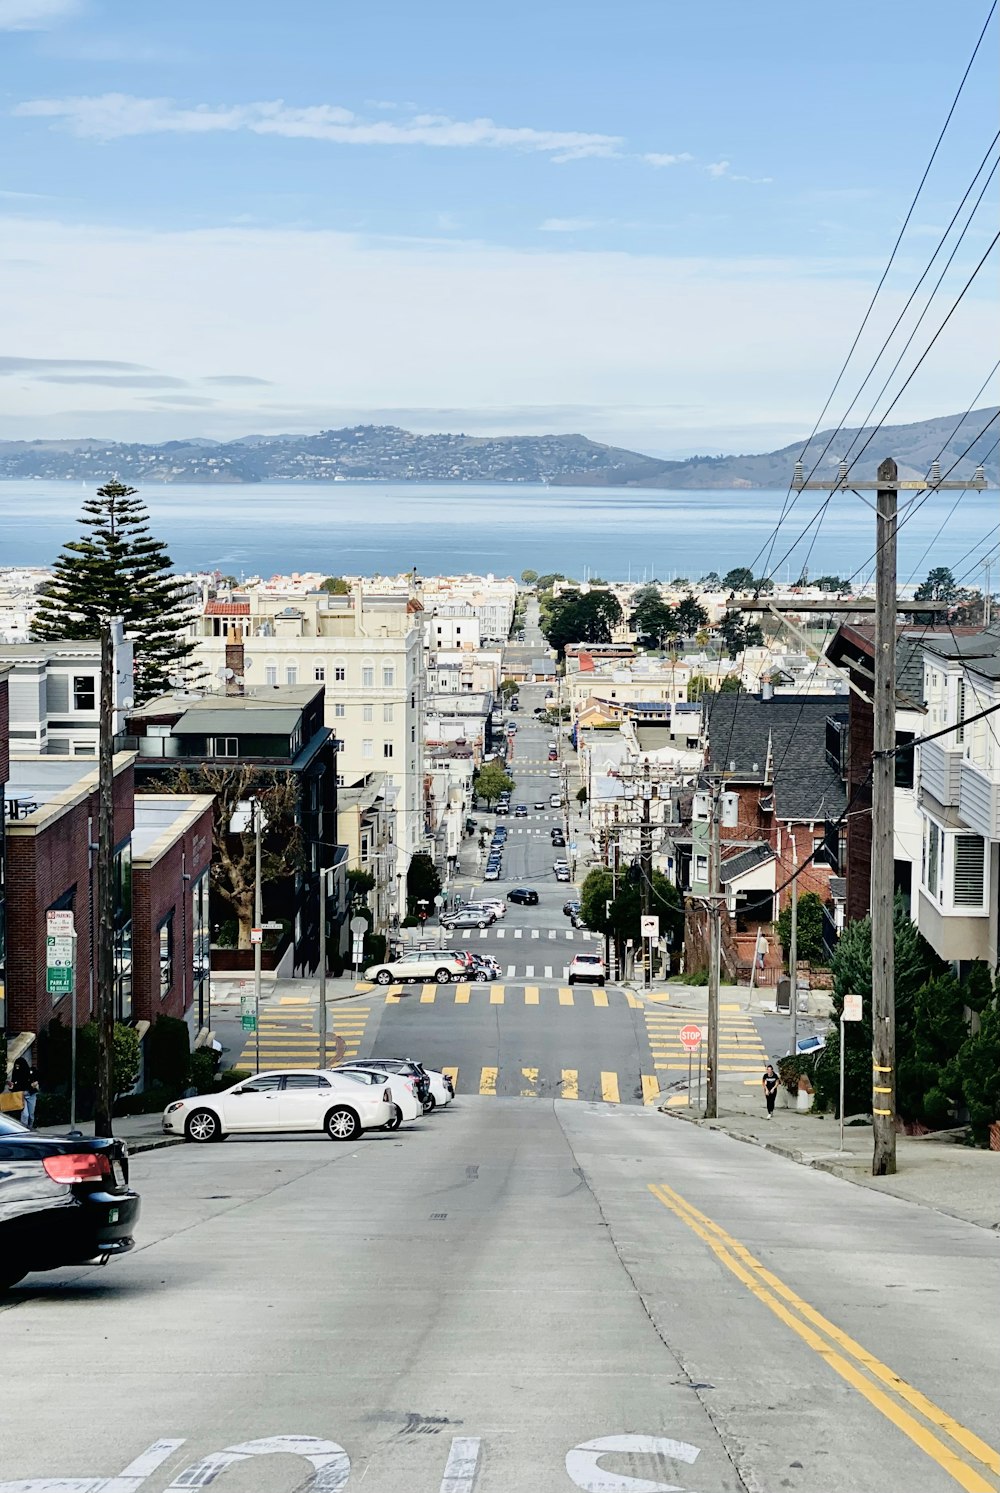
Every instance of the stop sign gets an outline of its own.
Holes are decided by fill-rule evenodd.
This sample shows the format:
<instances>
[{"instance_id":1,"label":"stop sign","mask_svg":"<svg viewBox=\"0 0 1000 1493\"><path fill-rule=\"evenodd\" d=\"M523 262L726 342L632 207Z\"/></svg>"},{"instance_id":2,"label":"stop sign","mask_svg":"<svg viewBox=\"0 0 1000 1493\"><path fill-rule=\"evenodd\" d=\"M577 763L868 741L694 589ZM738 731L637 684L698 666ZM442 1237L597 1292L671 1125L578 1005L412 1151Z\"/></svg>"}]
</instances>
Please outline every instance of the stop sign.
<instances>
[{"instance_id":1,"label":"stop sign","mask_svg":"<svg viewBox=\"0 0 1000 1493\"><path fill-rule=\"evenodd\" d=\"M698 1048L702 1040L702 1031L700 1027L694 1024L686 1024L679 1032L680 1042L685 1049L690 1052Z\"/></svg>"}]
</instances>

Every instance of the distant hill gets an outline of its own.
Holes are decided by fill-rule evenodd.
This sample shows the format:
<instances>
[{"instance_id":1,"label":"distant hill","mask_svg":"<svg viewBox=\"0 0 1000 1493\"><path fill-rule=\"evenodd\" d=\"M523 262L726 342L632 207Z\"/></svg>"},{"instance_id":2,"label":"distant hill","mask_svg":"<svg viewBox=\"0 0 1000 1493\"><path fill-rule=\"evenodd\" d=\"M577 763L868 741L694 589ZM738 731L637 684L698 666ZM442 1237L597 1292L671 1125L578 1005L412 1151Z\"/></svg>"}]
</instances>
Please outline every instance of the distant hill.
<instances>
[{"instance_id":1,"label":"distant hill","mask_svg":"<svg viewBox=\"0 0 1000 1493\"><path fill-rule=\"evenodd\" d=\"M764 455L697 456L684 461L667 461L571 435L478 437L461 434L417 435L393 426L358 426L307 435L252 435L225 444L199 437L156 444L122 443L98 439L0 442L0 479L81 480L96 486L114 476L130 482L211 482L240 484L267 481L328 482L338 480L441 482L491 482L691 489L787 487L800 449L796 444ZM859 481L871 478L879 461L887 454L895 455L902 479L922 476L943 447L942 466L945 470L997 410L991 408L970 413L956 431L957 415L882 429L853 473ZM985 458L1000 429L994 425L955 470L955 477L970 477L978 460L986 460L987 475L995 483L1000 473L996 450ZM857 432L848 429L835 438L816 475L829 478ZM808 470L826 444L828 431L814 438L805 457Z\"/></svg>"}]
</instances>

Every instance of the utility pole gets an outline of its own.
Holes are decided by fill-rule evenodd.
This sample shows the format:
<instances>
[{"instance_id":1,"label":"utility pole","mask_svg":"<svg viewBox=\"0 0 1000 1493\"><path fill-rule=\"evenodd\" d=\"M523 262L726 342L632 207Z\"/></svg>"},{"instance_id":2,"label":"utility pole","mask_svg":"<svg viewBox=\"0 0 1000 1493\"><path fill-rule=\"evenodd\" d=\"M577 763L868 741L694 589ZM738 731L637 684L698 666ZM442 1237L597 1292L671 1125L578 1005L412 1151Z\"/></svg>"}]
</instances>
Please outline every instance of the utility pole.
<instances>
[{"instance_id":1,"label":"utility pole","mask_svg":"<svg viewBox=\"0 0 1000 1493\"><path fill-rule=\"evenodd\" d=\"M254 798L252 802L255 840L254 926L257 936L254 946L255 1058L256 1071L260 1071L260 1039L259 1035L261 987L262 933L261 837L261 806L259 798Z\"/></svg>"},{"instance_id":2,"label":"utility pole","mask_svg":"<svg viewBox=\"0 0 1000 1493\"><path fill-rule=\"evenodd\" d=\"M101 656L98 773L98 841L96 861L97 1019L97 1089L94 1118L94 1135L102 1137L113 1136L112 1117L114 1097L115 942L113 877L114 837L113 696L114 659L111 618L105 618L101 630Z\"/></svg>"},{"instance_id":3,"label":"utility pole","mask_svg":"<svg viewBox=\"0 0 1000 1493\"><path fill-rule=\"evenodd\" d=\"M720 832L720 780L713 778L710 787L709 850L709 890L708 901L710 924L707 1063L705 1118L717 1118L718 1112L719 1007L721 968L721 926L720 887L721 857Z\"/></svg>"},{"instance_id":4,"label":"utility pole","mask_svg":"<svg viewBox=\"0 0 1000 1493\"><path fill-rule=\"evenodd\" d=\"M896 603L897 465L891 457L879 464L877 498L876 537L877 541L873 711L873 773L871 879L873 1065L873 1116L874 1146L872 1172L876 1177L896 1173L894 942L893 913L894 873L894 831Z\"/></svg>"},{"instance_id":5,"label":"utility pole","mask_svg":"<svg viewBox=\"0 0 1000 1493\"><path fill-rule=\"evenodd\" d=\"M641 902L643 915L650 915L652 910L652 847L651 812L652 784L650 780L650 769L647 761L644 780L640 786L642 805L640 836ZM644 952L644 988L650 989L652 974L653 940L646 938Z\"/></svg>"},{"instance_id":6,"label":"utility pole","mask_svg":"<svg viewBox=\"0 0 1000 1493\"><path fill-rule=\"evenodd\" d=\"M320 868L319 900L319 1005L318 1018L319 1040L319 1056L318 1067L323 1071L327 1065L327 1012L326 991L327 969L327 943L326 924L327 872L326 868Z\"/></svg>"},{"instance_id":7,"label":"utility pole","mask_svg":"<svg viewBox=\"0 0 1000 1493\"><path fill-rule=\"evenodd\" d=\"M797 1025L798 1003L797 980L797 935L798 913L798 873L796 869L791 884L790 924L789 969L790 999L790 1050L793 1055L797 1052Z\"/></svg>"}]
</instances>

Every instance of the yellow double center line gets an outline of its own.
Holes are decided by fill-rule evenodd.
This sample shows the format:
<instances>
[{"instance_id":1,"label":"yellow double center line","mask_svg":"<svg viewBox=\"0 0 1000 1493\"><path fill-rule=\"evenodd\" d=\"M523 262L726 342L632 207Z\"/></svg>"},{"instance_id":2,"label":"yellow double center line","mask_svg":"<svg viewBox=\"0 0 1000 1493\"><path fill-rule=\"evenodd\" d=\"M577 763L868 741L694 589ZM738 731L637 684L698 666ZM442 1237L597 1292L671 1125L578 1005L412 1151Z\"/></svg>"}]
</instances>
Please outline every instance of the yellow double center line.
<instances>
[{"instance_id":1,"label":"yellow double center line","mask_svg":"<svg viewBox=\"0 0 1000 1493\"><path fill-rule=\"evenodd\" d=\"M950 1416L807 1303L762 1264L741 1243L665 1184L648 1184L653 1195L707 1244L722 1264L835 1371L942 1468L968 1493L996 1493L996 1486L903 1407L902 1401L987 1470L1000 1475L1000 1453Z\"/></svg>"}]
</instances>

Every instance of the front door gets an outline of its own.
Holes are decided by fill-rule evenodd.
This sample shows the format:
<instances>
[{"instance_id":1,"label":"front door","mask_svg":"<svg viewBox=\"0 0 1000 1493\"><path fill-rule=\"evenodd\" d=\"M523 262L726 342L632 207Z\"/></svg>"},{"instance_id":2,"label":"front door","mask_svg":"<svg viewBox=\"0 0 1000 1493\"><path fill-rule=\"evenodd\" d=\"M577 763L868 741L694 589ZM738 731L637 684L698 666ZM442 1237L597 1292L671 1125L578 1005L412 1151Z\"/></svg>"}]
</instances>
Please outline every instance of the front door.
<instances>
[{"instance_id":1,"label":"front door","mask_svg":"<svg viewBox=\"0 0 1000 1493\"><path fill-rule=\"evenodd\" d=\"M225 1130L230 1131L277 1130L280 1125L279 1114L280 1074L262 1074L246 1081L227 1093L223 1101Z\"/></svg>"},{"instance_id":2,"label":"front door","mask_svg":"<svg viewBox=\"0 0 1000 1493\"><path fill-rule=\"evenodd\" d=\"M282 1130L302 1131L319 1130L329 1107L332 1094L330 1082L323 1075L313 1072L304 1071L285 1074L279 1100L279 1123Z\"/></svg>"}]
</instances>

